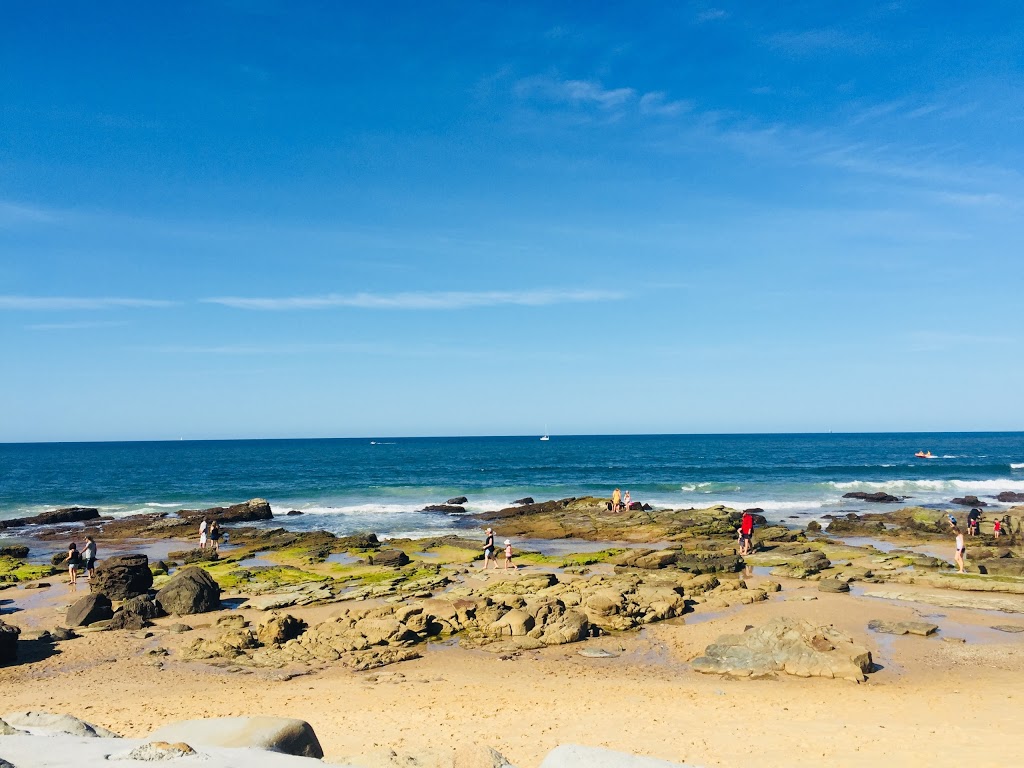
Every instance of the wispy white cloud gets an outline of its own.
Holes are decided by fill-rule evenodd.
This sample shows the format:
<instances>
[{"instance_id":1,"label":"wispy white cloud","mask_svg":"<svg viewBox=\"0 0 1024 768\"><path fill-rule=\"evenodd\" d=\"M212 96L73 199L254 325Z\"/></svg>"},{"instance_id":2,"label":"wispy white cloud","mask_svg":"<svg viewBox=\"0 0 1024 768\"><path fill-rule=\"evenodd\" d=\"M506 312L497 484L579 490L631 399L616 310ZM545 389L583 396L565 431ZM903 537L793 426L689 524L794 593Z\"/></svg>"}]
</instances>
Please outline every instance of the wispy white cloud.
<instances>
[{"instance_id":1,"label":"wispy white cloud","mask_svg":"<svg viewBox=\"0 0 1024 768\"><path fill-rule=\"evenodd\" d=\"M709 8L697 14L696 21L700 23L723 20L731 15L725 10L717 8Z\"/></svg>"},{"instance_id":2,"label":"wispy white cloud","mask_svg":"<svg viewBox=\"0 0 1024 768\"><path fill-rule=\"evenodd\" d=\"M661 116L674 116L693 110L694 102L687 100L670 100L663 91L645 93L639 100L639 109L641 114Z\"/></svg>"},{"instance_id":3,"label":"wispy white cloud","mask_svg":"<svg viewBox=\"0 0 1024 768\"><path fill-rule=\"evenodd\" d=\"M550 101L580 105L596 106L605 110L612 110L623 106L636 98L636 91L632 88L606 88L597 80L561 80L544 76L538 76L520 80L515 87L515 93L520 97L540 97Z\"/></svg>"},{"instance_id":4,"label":"wispy white cloud","mask_svg":"<svg viewBox=\"0 0 1024 768\"><path fill-rule=\"evenodd\" d=\"M48 223L56 220L57 216L53 211L40 207L7 201L0 200L0 228L8 228L22 224L31 224Z\"/></svg>"},{"instance_id":5,"label":"wispy white cloud","mask_svg":"<svg viewBox=\"0 0 1024 768\"><path fill-rule=\"evenodd\" d=\"M623 294L613 291L540 289L523 291L437 292L409 292L390 294L365 293L283 297L218 297L203 299L203 302L239 309L271 311L325 309L342 307L385 310L448 310L500 306L536 306L617 300L624 298Z\"/></svg>"},{"instance_id":6,"label":"wispy white cloud","mask_svg":"<svg viewBox=\"0 0 1024 768\"><path fill-rule=\"evenodd\" d=\"M29 324L24 327L28 330L44 331L78 330L87 329L124 326L128 324L124 322L108 321L72 321L74 322Z\"/></svg>"},{"instance_id":7,"label":"wispy white cloud","mask_svg":"<svg viewBox=\"0 0 1024 768\"><path fill-rule=\"evenodd\" d=\"M150 299L105 297L65 297L0 295L0 310L54 311L77 310L98 310L118 308L162 308L172 306L177 302Z\"/></svg>"}]
</instances>

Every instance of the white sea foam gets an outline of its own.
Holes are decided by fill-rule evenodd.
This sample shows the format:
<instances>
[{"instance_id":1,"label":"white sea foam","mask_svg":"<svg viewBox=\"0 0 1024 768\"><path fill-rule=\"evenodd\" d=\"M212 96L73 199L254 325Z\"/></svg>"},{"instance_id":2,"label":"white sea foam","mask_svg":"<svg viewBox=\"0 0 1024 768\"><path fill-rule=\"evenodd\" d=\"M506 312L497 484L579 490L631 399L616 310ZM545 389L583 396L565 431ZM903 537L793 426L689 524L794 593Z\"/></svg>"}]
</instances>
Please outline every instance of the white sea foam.
<instances>
[{"instance_id":1,"label":"white sea foam","mask_svg":"<svg viewBox=\"0 0 1024 768\"><path fill-rule=\"evenodd\" d=\"M1011 463L1010 466L1011 469L1024 469L1024 463Z\"/></svg>"},{"instance_id":2,"label":"white sea foam","mask_svg":"<svg viewBox=\"0 0 1024 768\"><path fill-rule=\"evenodd\" d=\"M1024 491L1024 481L1020 480L999 479L977 480L921 480L900 479L889 481L864 481L830 482L825 484L843 491L856 490L880 490L892 493L910 494L914 492L930 492L937 493L953 491L973 491L980 493L1020 490Z\"/></svg>"}]
</instances>

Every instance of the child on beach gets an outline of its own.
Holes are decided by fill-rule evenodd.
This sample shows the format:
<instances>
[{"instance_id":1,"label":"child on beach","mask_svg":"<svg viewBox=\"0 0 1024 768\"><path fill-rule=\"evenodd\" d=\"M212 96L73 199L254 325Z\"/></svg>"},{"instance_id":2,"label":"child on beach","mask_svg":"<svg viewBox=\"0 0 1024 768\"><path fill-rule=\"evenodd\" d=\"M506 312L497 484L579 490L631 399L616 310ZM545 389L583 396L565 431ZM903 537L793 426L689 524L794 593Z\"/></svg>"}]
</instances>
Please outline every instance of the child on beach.
<instances>
[{"instance_id":1,"label":"child on beach","mask_svg":"<svg viewBox=\"0 0 1024 768\"><path fill-rule=\"evenodd\" d=\"M518 570L518 565L512 564L513 550L512 545L510 540L506 539L504 542L504 551L505 557L504 570L508 570L511 566L513 570Z\"/></svg>"},{"instance_id":2,"label":"child on beach","mask_svg":"<svg viewBox=\"0 0 1024 768\"><path fill-rule=\"evenodd\" d=\"M69 568L69 578L68 583L75 587L77 580L77 571L81 563L81 555L77 548L76 543L71 542L65 560L68 564Z\"/></svg>"},{"instance_id":3,"label":"child on beach","mask_svg":"<svg viewBox=\"0 0 1024 768\"><path fill-rule=\"evenodd\" d=\"M959 528L953 528L956 533L955 547L956 547L954 560L958 568L958 573L965 573L965 562L964 564L965 550L964 537Z\"/></svg>"}]
</instances>

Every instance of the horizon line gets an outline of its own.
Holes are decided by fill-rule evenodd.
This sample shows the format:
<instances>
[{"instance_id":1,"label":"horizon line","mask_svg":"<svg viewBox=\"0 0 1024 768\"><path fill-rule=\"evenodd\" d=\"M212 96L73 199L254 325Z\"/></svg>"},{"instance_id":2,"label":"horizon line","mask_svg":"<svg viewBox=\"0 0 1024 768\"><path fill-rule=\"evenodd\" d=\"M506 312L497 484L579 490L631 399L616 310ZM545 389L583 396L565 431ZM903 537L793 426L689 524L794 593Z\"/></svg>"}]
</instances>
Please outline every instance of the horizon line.
<instances>
[{"instance_id":1,"label":"horizon line","mask_svg":"<svg viewBox=\"0 0 1024 768\"><path fill-rule=\"evenodd\" d=\"M297 441L416 440L503 439L538 439L539 435L532 433L515 434L405 435L372 434L352 436L288 437L257 437L157 438L90 440L56 440L0 441L0 446L45 445L92 445L138 443L153 443L272 442ZM1016 430L953 430L841 431L786 432L782 431L754 432L602 433L584 433L568 434L548 433L553 439L592 438L677 437L728 437L813 436L916 435L1024 435L1024 429Z\"/></svg>"}]
</instances>

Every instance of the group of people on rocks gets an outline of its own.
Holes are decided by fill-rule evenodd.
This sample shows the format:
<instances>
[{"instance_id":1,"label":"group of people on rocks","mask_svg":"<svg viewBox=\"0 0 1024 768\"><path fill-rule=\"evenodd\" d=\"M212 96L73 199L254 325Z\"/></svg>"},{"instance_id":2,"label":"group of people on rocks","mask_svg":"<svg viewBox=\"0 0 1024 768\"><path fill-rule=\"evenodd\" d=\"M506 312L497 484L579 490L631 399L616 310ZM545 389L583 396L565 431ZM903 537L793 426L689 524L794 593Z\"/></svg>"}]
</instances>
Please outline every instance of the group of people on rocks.
<instances>
[{"instance_id":1,"label":"group of people on rocks","mask_svg":"<svg viewBox=\"0 0 1024 768\"><path fill-rule=\"evenodd\" d=\"M227 534L223 532L217 520L211 522L204 518L200 525L200 529L199 548L204 550L211 546L215 553L219 554L220 546L222 538L226 542L227 538Z\"/></svg>"},{"instance_id":2,"label":"group of people on rocks","mask_svg":"<svg viewBox=\"0 0 1024 768\"><path fill-rule=\"evenodd\" d=\"M623 495L619 488L615 488L612 494L611 503L611 511L618 512L631 509L631 500L630 491L627 489Z\"/></svg>"},{"instance_id":3,"label":"group of people on rocks","mask_svg":"<svg viewBox=\"0 0 1024 768\"><path fill-rule=\"evenodd\" d=\"M69 577L67 583L73 587L77 586L77 578L79 569L83 572L89 583L95 574L95 567L97 559L97 546L93 537L88 534L83 550L79 550L75 542L71 542L63 562L68 564Z\"/></svg>"},{"instance_id":4,"label":"group of people on rocks","mask_svg":"<svg viewBox=\"0 0 1024 768\"><path fill-rule=\"evenodd\" d=\"M955 516L948 514L947 518L955 537L955 548L954 561L960 573L966 573L965 566L966 551L964 535ZM980 526L983 516L980 509L972 508L967 517L967 534L972 537L980 535ZM993 522L993 538L998 539L1003 535L1004 519L996 518Z\"/></svg>"},{"instance_id":5,"label":"group of people on rocks","mask_svg":"<svg viewBox=\"0 0 1024 768\"><path fill-rule=\"evenodd\" d=\"M498 566L495 550L494 533L492 528L488 527L486 530L486 536L483 550L484 556L483 570L487 570L489 564L492 563L495 570L497 570ZM518 565L512 563L513 553L513 549L510 539L504 540L504 570L518 570Z\"/></svg>"}]
</instances>

